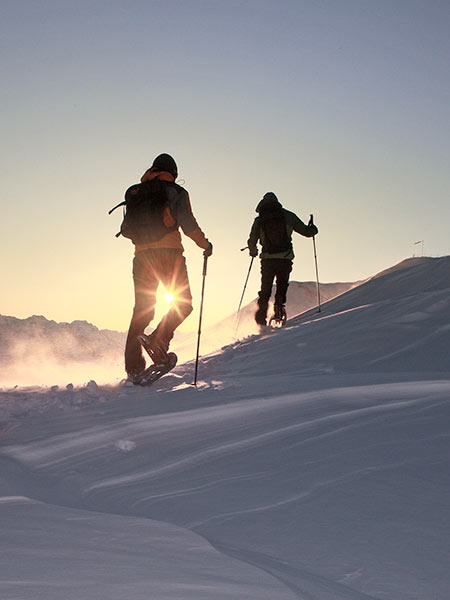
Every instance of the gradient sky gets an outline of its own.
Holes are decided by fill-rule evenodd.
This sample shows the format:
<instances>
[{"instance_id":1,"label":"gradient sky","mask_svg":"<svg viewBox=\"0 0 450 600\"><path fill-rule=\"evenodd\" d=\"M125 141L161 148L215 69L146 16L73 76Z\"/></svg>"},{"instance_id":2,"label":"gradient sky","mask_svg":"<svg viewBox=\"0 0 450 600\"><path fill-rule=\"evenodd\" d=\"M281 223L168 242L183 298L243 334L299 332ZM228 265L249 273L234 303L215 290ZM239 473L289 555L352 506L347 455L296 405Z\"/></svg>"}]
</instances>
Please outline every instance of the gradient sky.
<instances>
[{"instance_id":1,"label":"gradient sky","mask_svg":"<svg viewBox=\"0 0 450 600\"><path fill-rule=\"evenodd\" d=\"M249 263L248 255L238 250L246 244L256 205L266 191L275 191L283 205L307 221L312 212L318 225L317 248L321 281L354 281L371 275L421 250L414 242L424 240L425 255L450 254L449 164L450 148L450 3L446 0L199 1L0 0L0 62L2 86L0 183L2 210L0 313L23 318L37 313L58 321L87 320L102 328L126 330L132 310L131 242L114 237L122 219L119 211L108 217L107 210L122 200L125 189L137 181L156 155L166 151L175 157L198 222L214 245L206 286L205 323L212 323L237 309ZM292 280L315 280L312 240L295 236L296 258ZM184 242L195 303L199 305L202 253L189 238ZM245 299L255 297L259 284L258 269L255 265ZM196 313L185 322L184 329L196 330Z\"/></svg>"}]
</instances>

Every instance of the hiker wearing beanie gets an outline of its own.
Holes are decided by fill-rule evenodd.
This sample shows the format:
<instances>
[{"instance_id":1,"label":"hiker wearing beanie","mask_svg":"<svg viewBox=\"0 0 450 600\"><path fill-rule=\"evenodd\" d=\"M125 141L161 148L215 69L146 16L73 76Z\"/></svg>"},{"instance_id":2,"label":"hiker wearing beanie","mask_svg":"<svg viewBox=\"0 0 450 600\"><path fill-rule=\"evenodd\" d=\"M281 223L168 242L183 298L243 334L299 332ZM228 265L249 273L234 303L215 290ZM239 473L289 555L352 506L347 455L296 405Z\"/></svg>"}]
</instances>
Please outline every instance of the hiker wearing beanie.
<instances>
[{"instance_id":1,"label":"hiker wearing beanie","mask_svg":"<svg viewBox=\"0 0 450 600\"><path fill-rule=\"evenodd\" d=\"M271 296L274 279L276 279L276 287L274 309L274 320L282 325L286 320L285 305L290 273L292 269L294 255L292 243L292 232L294 231L306 237L312 237L318 233L317 227L313 224L306 225L292 212L284 209L273 192L267 192L255 208L258 214L253 223L248 241L248 245L250 256L254 257L258 256L257 242L261 242L262 250L260 255L261 263L261 288L259 292L257 302L258 308L255 314L256 323L261 326L266 326L268 304Z\"/></svg>"},{"instance_id":2,"label":"hiker wearing beanie","mask_svg":"<svg viewBox=\"0 0 450 600\"><path fill-rule=\"evenodd\" d=\"M133 276L135 296L135 303L125 347L125 368L130 380L135 381L146 367L142 346L146 349L155 364L164 364L174 331L193 310L192 299L179 228L203 250L206 257L212 255L212 244L207 240L192 213L188 192L174 182L179 174L175 161L169 154L160 154L141 178L141 183L130 186L125 195L126 212L120 233L131 239L135 247L133 266ZM144 331L154 317L157 289L160 281L174 297L172 306L151 335L145 335Z\"/></svg>"}]
</instances>

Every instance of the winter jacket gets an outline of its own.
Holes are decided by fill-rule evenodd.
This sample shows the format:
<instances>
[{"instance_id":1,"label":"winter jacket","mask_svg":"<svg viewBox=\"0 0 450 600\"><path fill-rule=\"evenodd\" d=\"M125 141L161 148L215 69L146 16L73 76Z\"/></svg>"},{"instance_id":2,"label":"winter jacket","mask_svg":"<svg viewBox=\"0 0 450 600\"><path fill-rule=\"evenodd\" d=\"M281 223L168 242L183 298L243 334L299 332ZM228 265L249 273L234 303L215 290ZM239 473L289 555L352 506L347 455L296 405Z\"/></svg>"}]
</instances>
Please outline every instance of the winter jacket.
<instances>
[{"instance_id":1,"label":"winter jacket","mask_svg":"<svg viewBox=\"0 0 450 600\"><path fill-rule=\"evenodd\" d=\"M170 248L183 250L181 236L178 227L201 248L206 249L209 247L209 243L199 226L192 212L188 192L179 186L167 186L167 204L164 209L163 218L164 224L169 228L177 226L177 229L169 232L160 239L154 242L143 244L137 244L135 247L135 253L151 248ZM175 182L174 176L168 172L155 171L154 169L148 169L141 178L141 182L149 181L157 178L162 181Z\"/></svg>"},{"instance_id":2,"label":"winter jacket","mask_svg":"<svg viewBox=\"0 0 450 600\"><path fill-rule=\"evenodd\" d=\"M272 195L274 199L265 199L271 194L267 194L257 207L257 212L261 212L270 205L282 210L286 225L287 233L290 241L294 231L305 237L312 237L318 233L318 228L314 225L305 225L296 214L283 208L274 195ZM274 253L268 253L265 247L264 233L261 226L261 216L255 217L247 244L251 254L256 256L257 250L257 243L260 242L262 246L262 251L260 255L261 259L270 258L293 260L295 256L292 248L284 252Z\"/></svg>"}]
</instances>

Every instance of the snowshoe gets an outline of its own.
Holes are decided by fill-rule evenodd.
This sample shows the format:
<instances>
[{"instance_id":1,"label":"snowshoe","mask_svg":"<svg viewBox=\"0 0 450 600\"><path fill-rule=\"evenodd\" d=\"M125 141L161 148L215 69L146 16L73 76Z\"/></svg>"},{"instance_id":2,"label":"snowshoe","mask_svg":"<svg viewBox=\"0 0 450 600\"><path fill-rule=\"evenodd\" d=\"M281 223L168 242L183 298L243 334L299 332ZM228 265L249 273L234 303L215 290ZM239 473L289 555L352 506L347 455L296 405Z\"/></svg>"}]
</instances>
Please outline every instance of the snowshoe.
<instances>
[{"instance_id":1,"label":"snowshoe","mask_svg":"<svg viewBox=\"0 0 450 600\"><path fill-rule=\"evenodd\" d=\"M139 371L131 371L127 373L127 377L124 381L123 383L129 384L133 384L137 385L139 382L145 370L146 369Z\"/></svg>"},{"instance_id":2,"label":"snowshoe","mask_svg":"<svg viewBox=\"0 0 450 600\"><path fill-rule=\"evenodd\" d=\"M269 321L269 325L272 327L278 328L282 327L286 324L287 318L286 310L284 305L274 305L274 314Z\"/></svg>"},{"instance_id":3,"label":"snowshoe","mask_svg":"<svg viewBox=\"0 0 450 600\"><path fill-rule=\"evenodd\" d=\"M165 364L167 362L168 350L170 341L163 338L154 334L157 332L154 332L150 335L143 334L138 336L138 340L150 357L155 365Z\"/></svg>"},{"instance_id":4,"label":"snowshoe","mask_svg":"<svg viewBox=\"0 0 450 600\"><path fill-rule=\"evenodd\" d=\"M136 385L145 386L150 386L170 371L176 366L178 357L175 353L171 352L166 354L165 361L159 364L154 364L145 369L136 379L136 380L132 382Z\"/></svg>"}]
</instances>

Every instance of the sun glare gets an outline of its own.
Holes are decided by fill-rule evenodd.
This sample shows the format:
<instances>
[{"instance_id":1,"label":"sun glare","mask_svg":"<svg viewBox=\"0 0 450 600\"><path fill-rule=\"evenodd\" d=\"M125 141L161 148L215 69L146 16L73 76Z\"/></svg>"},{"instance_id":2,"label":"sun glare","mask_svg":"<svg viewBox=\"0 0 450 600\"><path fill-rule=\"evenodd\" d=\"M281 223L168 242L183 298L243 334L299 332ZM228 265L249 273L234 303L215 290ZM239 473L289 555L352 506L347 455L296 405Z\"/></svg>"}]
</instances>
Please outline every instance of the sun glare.
<instances>
[{"instance_id":1,"label":"sun glare","mask_svg":"<svg viewBox=\"0 0 450 600\"><path fill-rule=\"evenodd\" d=\"M168 304L172 304L172 303L174 299L174 295L172 293L168 292L165 295L165 300L166 300Z\"/></svg>"}]
</instances>

